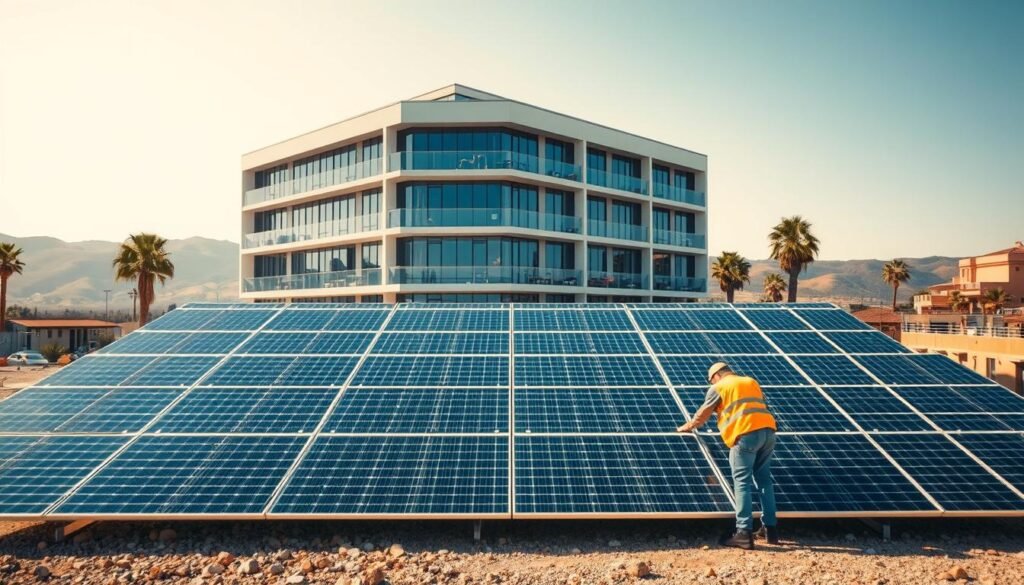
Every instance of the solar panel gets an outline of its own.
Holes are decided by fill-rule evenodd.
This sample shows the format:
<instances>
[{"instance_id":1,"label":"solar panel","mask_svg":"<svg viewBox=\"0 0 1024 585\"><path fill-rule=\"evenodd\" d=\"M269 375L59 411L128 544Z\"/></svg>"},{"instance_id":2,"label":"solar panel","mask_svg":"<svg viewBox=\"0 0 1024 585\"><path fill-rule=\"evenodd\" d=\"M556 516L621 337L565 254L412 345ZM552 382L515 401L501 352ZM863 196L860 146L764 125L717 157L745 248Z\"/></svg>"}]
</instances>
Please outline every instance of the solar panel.
<instances>
[{"instance_id":1,"label":"solar panel","mask_svg":"<svg viewBox=\"0 0 1024 585\"><path fill-rule=\"evenodd\" d=\"M141 437L111 461L56 508L55 514L96 515L123 514L260 514L284 474L295 459L306 439L298 436L214 436L147 435Z\"/></svg>"},{"instance_id":2,"label":"solar panel","mask_svg":"<svg viewBox=\"0 0 1024 585\"><path fill-rule=\"evenodd\" d=\"M158 518L414 518L731 517L728 454L713 425L694 436L672 432L705 401L707 367L720 359L760 382L780 430L774 471L781 512L796 516L1024 515L1020 494L1001 480L1023 487L1024 400L942 355L917 355L831 305L685 303L576 305L428 304L391 306L335 303L232 305L188 304L0 402L0 517L69 519L111 516Z\"/></svg>"},{"instance_id":3,"label":"solar panel","mask_svg":"<svg viewBox=\"0 0 1024 585\"><path fill-rule=\"evenodd\" d=\"M620 435L563 436L521 435L515 440L515 513L525 517L532 515L613 515L636 516L660 514L707 514L728 512L732 508L718 477L699 449L696 439L690 436L650 436Z\"/></svg>"},{"instance_id":4,"label":"solar panel","mask_svg":"<svg viewBox=\"0 0 1024 585\"><path fill-rule=\"evenodd\" d=\"M270 513L280 515L297 514L379 516L472 516L507 515L509 511L509 457L507 436L319 436L295 471Z\"/></svg>"}]
</instances>

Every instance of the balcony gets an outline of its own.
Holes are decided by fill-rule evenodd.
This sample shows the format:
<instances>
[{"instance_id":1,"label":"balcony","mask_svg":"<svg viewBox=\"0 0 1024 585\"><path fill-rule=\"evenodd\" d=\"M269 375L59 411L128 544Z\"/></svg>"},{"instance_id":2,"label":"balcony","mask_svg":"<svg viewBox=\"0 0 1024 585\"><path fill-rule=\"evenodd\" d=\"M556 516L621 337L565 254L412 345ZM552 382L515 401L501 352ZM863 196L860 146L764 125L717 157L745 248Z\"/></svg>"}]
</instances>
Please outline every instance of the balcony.
<instances>
[{"instance_id":1,"label":"balcony","mask_svg":"<svg viewBox=\"0 0 1024 585\"><path fill-rule=\"evenodd\" d=\"M706 207L706 195L704 192L691 190L685 188L656 183L654 185L654 195L655 197L702 207Z\"/></svg>"},{"instance_id":2,"label":"balcony","mask_svg":"<svg viewBox=\"0 0 1024 585\"><path fill-rule=\"evenodd\" d=\"M249 278L243 279L243 292L258 292L292 290L343 288L381 284L381 269L375 269L351 270Z\"/></svg>"},{"instance_id":3,"label":"balcony","mask_svg":"<svg viewBox=\"0 0 1024 585\"><path fill-rule=\"evenodd\" d=\"M611 173L595 169L588 169L587 178L587 183L593 185L607 187L638 194L645 195L648 193L648 182L643 179L625 175Z\"/></svg>"},{"instance_id":4,"label":"balcony","mask_svg":"<svg viewBox=\"0 0 1024 585\"><path fill-rule=\"evenodd\" d=\"M388 227L518 227L530 229L540 229L565 233L580 233L581 218L551 214L542 214L537 212L510 208L455 208L451 209L396 209L389 212Z\"/></svg>"},{"instance_id":5,"label":"balcony","mask_svg":"<svg viewBox=\"0 0 1024 585\"><path fill-rule=\"evenodd\" d=\"M609 222L597 220L588 220L588 235L602 237L629 240L643 242L647 242L647 228L643 226L614 222Z\"/></svg>"},{"instance_id":6,"label":"balcony","mask_svg":"<svg viewBox=\"0 0 1024 585\"><path fill-rule=\"evenodd\" d=\"M639 290L648 288L648 276L643 274L594 271L588 271L588 286L599 288L614 288Z\"/></svg>"},{"instance_id":7,"label":"balcony","mask_svg":"<svg viewBox=\"0 0 1024 585\"><path fill-rule=\"evenodd\" d=\"M313 224L307 224L248 234L244 236L242 244L243 249L322 239L375 230L379 229L379 214L366 214L345 219Z\"/></svg>"},{"instance_id":8,"label":"balcony","mask_svg":"<svg viewBox=\"0 0 1024 585\"><path fill-rule=\"evenodd\" d=\"M578 165L549 160L512 151L492 151L465 150L461 151L410 151L391 153L389 161L389 171L408 170L464 170L469 171L492 170L513 170L538 174L574 181L580 181L581 170Z\"/></svg>"},{"instance_id":9,"label":"balcony","mask_svg":"<svg viewBox=\"0 0 1024 585\"><path fill-rule=\"evenodd\" d=\"M689 277L658 275L654 275L654 289L660 291L706 292L706 279Z\"/></svg>"},{"instance_id":10,"label":"balcony","mask_svg":"<svg viewBox=\"0 0 1024 585\"><path fill-rule=\"evenodd\" d=\"M251 205L332 186L339 185L382 174L382 160L378 158L323 172L317 174L293 178L280 183L246 191L243 198L243 205Z\"/></svg>"},{"instance_id":11,"label":"balcony","mask_svg":"<svg viewBox=\"0 0 1024 585\"><path fill-rule=\"evenodd\" d=\"M396 267L391 269L389 274L390 284L523 284L565 286L580 286L580 270L507 266L446 266L418 267Z\"/></svg>"},{"instance_id":12,"label":"balcony","mask_svg":"<svg viewBox=\"0 0 1024 585\"><path fill-rule=\"evenodd\" d=\"M655 244L660 244L701 249L705 249L705 235L693 234L684 232L667 230L655 229L653 235Z\"/></svg>"}]
</instances>

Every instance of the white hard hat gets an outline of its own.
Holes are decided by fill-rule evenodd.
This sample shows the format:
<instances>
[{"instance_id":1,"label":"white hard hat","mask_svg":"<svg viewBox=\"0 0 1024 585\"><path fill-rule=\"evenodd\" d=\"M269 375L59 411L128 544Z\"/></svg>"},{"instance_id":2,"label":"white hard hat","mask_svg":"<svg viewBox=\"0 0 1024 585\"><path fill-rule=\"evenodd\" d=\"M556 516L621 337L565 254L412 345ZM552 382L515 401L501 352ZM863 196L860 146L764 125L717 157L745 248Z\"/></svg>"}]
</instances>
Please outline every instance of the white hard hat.
<instances>
[{"instance_id":1,"label":"white hard hat","mask_svg":"<svg viewBox=\"0 0 1024 585\"><path fill-rule=\"evenodd\" d=\"M724 362L715 362L709 369L707 375L708 382L711 382L713 377L718 373L723 370L729 370L729 365Z\"/></svg>"}]
</instances>

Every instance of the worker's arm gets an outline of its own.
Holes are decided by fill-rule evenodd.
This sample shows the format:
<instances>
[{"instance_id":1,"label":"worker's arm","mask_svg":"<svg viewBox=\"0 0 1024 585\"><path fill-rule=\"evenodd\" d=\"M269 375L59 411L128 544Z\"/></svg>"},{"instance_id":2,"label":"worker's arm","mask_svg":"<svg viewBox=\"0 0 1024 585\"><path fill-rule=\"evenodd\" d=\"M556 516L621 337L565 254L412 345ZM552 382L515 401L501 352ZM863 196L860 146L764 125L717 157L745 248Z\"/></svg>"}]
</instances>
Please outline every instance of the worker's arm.
<instances>
[{"instance_id":1,"label":"worker's arm","mask_svg":"<svg viewBox=\"0 0 1024 585\"><path fill-rule=\"evenodd\" d=\"M715 412L721 400L720 396L713 386L711 387L706 395L705 403L699 408L690 421L677 428L677 432L691 432L697 430L707 422Z\"/></svg>"}]
</instances>

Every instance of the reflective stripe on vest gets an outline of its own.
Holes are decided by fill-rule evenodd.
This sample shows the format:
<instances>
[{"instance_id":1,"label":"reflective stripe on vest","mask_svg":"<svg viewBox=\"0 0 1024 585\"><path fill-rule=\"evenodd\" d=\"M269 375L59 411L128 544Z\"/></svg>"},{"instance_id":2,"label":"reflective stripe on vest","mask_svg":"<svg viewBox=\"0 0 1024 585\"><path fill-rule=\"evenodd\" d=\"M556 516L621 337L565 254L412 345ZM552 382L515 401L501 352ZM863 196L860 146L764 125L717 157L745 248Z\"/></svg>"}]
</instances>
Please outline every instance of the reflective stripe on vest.
<instances>
[{"instance_id":1,"label":"reflective stripe on vest","mask_svg":"<svg viewBox=\"0 0 1024 585\"><path fill-rule=\"evenodd\" d=\"M713 387L722 399L717 409L718 426L722 439L731 448L741 435L765 428L777 429L776 423L764 400L764 396L758 383L752 378L734 375L726 377Z\"/></svg>"}]
</instances>

